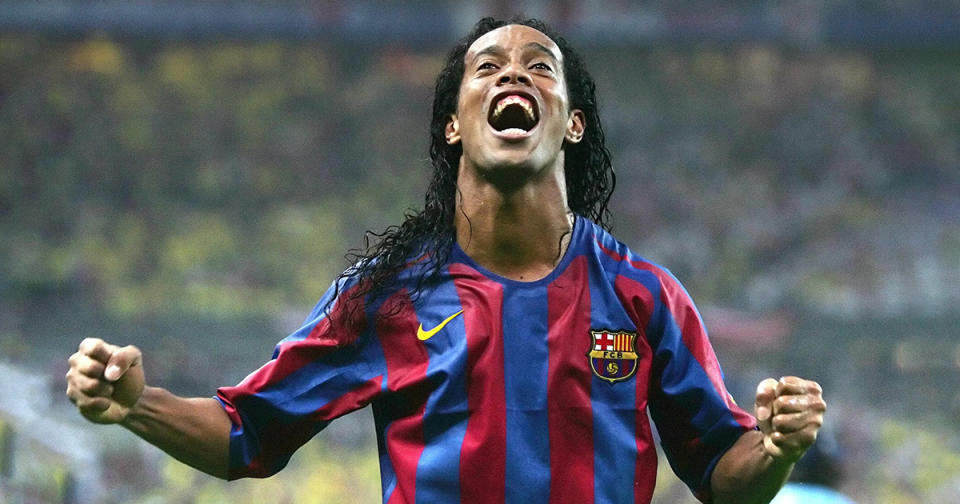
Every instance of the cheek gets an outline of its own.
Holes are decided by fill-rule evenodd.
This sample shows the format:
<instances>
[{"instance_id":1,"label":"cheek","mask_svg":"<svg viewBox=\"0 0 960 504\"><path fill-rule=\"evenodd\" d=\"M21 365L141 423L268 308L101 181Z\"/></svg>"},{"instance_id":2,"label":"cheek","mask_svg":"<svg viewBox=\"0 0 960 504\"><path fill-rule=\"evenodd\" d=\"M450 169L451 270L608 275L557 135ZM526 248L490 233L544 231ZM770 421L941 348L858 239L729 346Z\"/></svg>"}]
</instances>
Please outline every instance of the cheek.
<instances>
[{"instance_id":1,"label":"cheek","mask_svg":"<svg viewBox=\"0 0 960 504\"><path fill-rule=\"evenodd\" d=\"M461 86L458 97L457 106L457 112L458 116L474 114L482 108L481 103L482 94L478 86L467 83Z\"/></svg>"},{"instance_id":2,"label":"cheek","mask_svg":"<svg viewBox=\"0 0 960 504\"><path fill-rule=\"evenodd\" d=\"M558 84L555 84L549 87L544 88L542 94L545 98L549 97L547 105L552 115L561 120L561 125L565 130L569 108L567 96L564 87Z\"/></svg>"}]
</instances>

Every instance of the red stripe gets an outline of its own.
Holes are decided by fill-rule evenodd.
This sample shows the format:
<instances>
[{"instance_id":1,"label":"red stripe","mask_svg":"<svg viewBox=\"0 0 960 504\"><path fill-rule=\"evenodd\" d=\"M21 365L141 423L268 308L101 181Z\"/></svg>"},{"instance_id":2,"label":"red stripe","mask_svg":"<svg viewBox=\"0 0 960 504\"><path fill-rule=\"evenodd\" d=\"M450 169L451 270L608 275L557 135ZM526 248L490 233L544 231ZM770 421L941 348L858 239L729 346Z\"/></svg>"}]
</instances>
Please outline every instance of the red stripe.
<instances>
[{"instance_id":1,"label":"red stripe","mask_svg":"<svg viewBox=\"0 0 960 504\"><path fill-rule=\"evenodd\" d=\"M652 294L643 284L619 275L615 281L615 290L622 306L626 309L630 317L638 327L638 334L636 338L636 350L638 355L637 384L647 383L652 362L652 352L645 334L645 330L649 323L654 303ZM636 389L636 408L638 412L636 416L635 433L637 456L635 467L635 482L634 486L635 502L650 503L656 481L657 465L657 454L646 410L648 402L648 388L639 385Z\"/></svg>"},{"instance_id":2,"label":"red stripe","mask_svg":"<svg viewBox=\"0 0 960 504\"><path fill-rule=\"evenodd\" d=\"M467 346L467 400L470 413L460 455L460 484L462 501L474 503L503 503L505 498L506 460L506 420L504 374L504 354L502 328L502 309L503 297L502 286L483 277L464 264L452 264L449 268L462 304Z\"/></svg>"},{"instance_id":3,"label":"red stripe","mask_svg":"<svg viewBox=\"0 0 960 504\"><path fill-rule=\"evenodd\" d=\"M424 345L415 338L418 322L411 300L404 290L388 298L380 312L397 314L389 317L377 317L376 331L384 352L387 369L387 388L392 393L403 392L389 399L398 410L398 418L391 423L386 433L386 449L397 478L397 484L388 503L415 502L416 468L424 448L423 423L423 413L430 390L426 379L429 357ZM412 405L416 408L404 413L402 408Z\"/></svg>"},{"instance_id":4,"label":"red stripe","mask_svg":"<svg viewBox=\"0 0 960 504\"><path fill-rule=\"evenodd\" d=\"M547 399L551 473L550 503L592 503L594 496L594 457L591 394L592 372L585 354L588 350L591 314L588 274L585 256L575 258L565 271L548 287L548 347L549 351Z\"/></svg>"}]
</instances>

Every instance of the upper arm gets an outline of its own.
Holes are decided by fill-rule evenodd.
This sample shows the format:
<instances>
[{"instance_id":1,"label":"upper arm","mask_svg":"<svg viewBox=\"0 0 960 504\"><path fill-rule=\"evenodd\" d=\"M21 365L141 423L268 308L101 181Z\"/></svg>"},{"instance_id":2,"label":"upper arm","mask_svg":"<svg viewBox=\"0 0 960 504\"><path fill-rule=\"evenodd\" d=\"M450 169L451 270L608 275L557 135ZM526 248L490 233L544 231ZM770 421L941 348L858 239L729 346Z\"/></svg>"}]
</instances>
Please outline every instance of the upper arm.
<instances>
[{"instance_id":1,"label":"upper arm","mask_svg":"<svg viewBox=\"0 0 960 504\"><path fill-rule=\"evenodd\" d=\"M709 499L711 473L718 460L743 433L755 428L755 419L736 405L724 384L723 375L701 318L688 294L670 274L664 271L659 273L661 290L658 294L658 305L651 324L654 359L650 396L651 414L657 425L663 447L674 471L701 499Z\"/></svg>"},{"instance_id":2,"label":"upper arm","mask_svg":"<svg viewBox=\"0 0 960 504\"><path fill-rule=\"evenodd\" d=\"M343 324L335 305L331 315L315 310L314 318L277 345L273 358L234 387L223 387L218 390L217 399L230 420L230 477L253 476L263 477L271 475L285 466L293 452L337 417L365 406L380 392L383 371L377 363L383 360L377 339L367 332L364 324ZM353 313L364 313L361 307Z\"/></svg>"}]
</instances>

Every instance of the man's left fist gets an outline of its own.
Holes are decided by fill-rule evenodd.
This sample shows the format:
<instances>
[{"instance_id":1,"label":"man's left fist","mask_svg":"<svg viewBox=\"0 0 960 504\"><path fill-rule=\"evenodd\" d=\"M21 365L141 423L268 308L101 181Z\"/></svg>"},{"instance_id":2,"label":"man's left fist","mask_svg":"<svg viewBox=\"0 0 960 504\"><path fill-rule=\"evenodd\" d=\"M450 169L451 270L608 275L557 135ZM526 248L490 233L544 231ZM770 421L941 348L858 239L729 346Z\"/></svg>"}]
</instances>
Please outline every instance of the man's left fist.
<instances>
[{"instance_id":1,"label":"man's left fist","mask_svg":"<svg viewBox=\"0 0 960 504\"><path fill-rule=\"evenodd\" d=\"M821 386L816 382L796 377L783 377L779 381L769 378L760 383L757 389L755 404L755 412L760 430L763 434L764 447L767 454L777 460L792 463L797 462L815 441L822 425L826 404L823 399Z\"/></svg>"}]
</instances>

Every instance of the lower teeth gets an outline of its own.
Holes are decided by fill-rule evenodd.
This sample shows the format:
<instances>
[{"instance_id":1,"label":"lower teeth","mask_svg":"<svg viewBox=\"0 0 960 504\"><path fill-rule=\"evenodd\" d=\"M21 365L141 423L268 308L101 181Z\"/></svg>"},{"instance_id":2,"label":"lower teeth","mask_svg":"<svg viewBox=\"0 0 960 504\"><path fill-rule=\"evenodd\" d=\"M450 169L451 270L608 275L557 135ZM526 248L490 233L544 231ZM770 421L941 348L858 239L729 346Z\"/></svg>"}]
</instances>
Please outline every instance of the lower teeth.
<instances>
[{"instance_id":1,"label":"lower teeth","mask_svg":"<svg viewBox=\"0 0 960 504\"><path fill-rule=\"evenodd\" d=\"M526 133L526 130L519 128L506 128L508 129L501 130L501 133L509 134L511 135L522 134Z\"/></svg>"}]
</instances>

